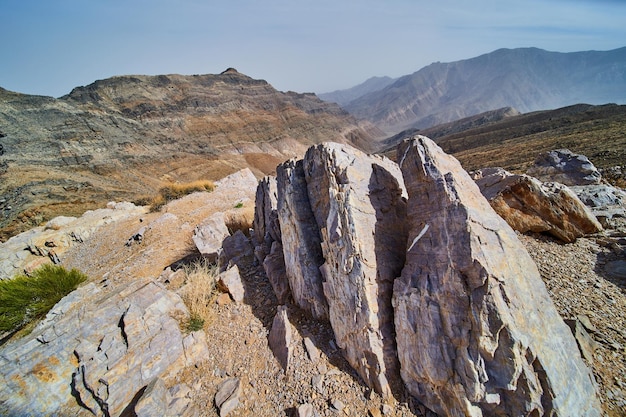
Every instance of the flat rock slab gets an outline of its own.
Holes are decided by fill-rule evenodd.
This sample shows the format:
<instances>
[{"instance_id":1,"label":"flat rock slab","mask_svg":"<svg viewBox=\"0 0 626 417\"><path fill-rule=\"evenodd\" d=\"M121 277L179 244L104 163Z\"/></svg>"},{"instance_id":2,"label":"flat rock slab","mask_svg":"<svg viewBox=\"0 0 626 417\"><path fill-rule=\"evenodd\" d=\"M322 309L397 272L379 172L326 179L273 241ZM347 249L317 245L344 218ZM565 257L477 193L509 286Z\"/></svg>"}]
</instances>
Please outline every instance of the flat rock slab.
<instances>
[{"instance_id":1,"label":"flat rock slab","mask_svg":"<svg viewBox=\"0 0 626 417\"><path fill-rule=\"evenodd\" d=\"M0 348L0 415L76 415L82 407L91 410L95 415L117 415L126 408L136 394L154 379L199 361L206 355L207 349L204 333L198 332L185 335L180 328L179 321L190 315L180 297L152 281L143 279L111 289L89 284L69 294L56 305L30 335L8 343Z\"/></svg>"}]
</instances>

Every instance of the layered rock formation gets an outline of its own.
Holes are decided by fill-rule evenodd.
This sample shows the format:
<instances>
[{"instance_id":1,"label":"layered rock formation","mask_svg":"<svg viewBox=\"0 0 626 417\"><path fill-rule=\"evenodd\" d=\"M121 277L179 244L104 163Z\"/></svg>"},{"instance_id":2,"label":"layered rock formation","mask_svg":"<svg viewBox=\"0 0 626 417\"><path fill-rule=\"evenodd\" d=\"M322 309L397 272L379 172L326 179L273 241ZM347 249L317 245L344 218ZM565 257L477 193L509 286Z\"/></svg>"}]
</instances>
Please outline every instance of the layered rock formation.
<instances>
[{"instance_id":1,"label":"layered rock formation","mask_svg":"<svg viewBox=\"0 0 626 417\"><path fill-rule=\"evenodd\" d=\"M410 393L440 415L600 415L593 377L583 363L574 338L554 308L537 269L511 228L496 214L462 166L425 137L417 137L400 148L397 158L402 169L387 159L369 156L348 146L328 143L311 147L302 161L288 161L278 168L278 218L289 287L295 303L316 316L311 302L328 305L328 315L338 346L365 383L383 395L393 395L399 375ZM260 221L266 203L257 200Z\"/></svg>"},{"instance_id":2,"label":"layered rock formation","mask_svg":"<svg viewBox=\"0 0 626 417\"><path fill-rule=\"evenodd\" d=\"M511 228L491 208L473 181L454 158L446 154L428 138L418 136L402 145L397 152L409 195L407 261L400 278L395 282L393 299L399 359L402 367L402 377L409 391L435 412L443 415L466 416L501 415L601 415L591 374L582 361L573 336L555 309L535 265Z\"/></svg>"},{"instance_id":3,"label":"layered rock formation","mask_svg":"<svg viewBox=\"0 0 626 417\"><path fill-rule=\"evenodd\" d=\"M89 284L68 295L59 303L26 339L9 343L0 349L0 413L6 415L75 415L77 403L99 416L118 415L129 406L133 409L132 400L141 390L158 377L167 376L202 360L207 348L203 332L184 334L179 327L190 315L181 298L150 280L140 280L120 287L113 291L104 291L101 286Z\"/></svg>"},{"instance_id":4,"label":"layered rock formation","mask_svg":"<svg viewBox=\"0 0 626 417\"><path fill-rule=\"evenodd\" d=\"M601 231L602 227L592 212L583 204L572 190L562 184L553 182L543 183L536 179L526 175L518 175L512 174L500 168L487 168L473 173L472 177L479 187L481 192L487 199L496 212L514 229L523 233L530 232L546 232L565 242L573 242L579 237Z\"/></svg>"},{"instance_id":5,"label":"layered rock formation","mask_svg":"<svg viewBox=\"0 0 626 417\"><path fill-rule=\"evenodd\" d=\"M347 113L334 104L322 102L314 94L281 93L263 80L254 80L232 69L218 75L200 75L122 76L98 81L88 86L75 88L71 93L58 99L20 94L0 89L0 196L0 229L8 228L0 237L4 239L18 231L32 227L56 215L79 215L87 209L101 206L112 198L130 201L154 193L164 181L189 181L201 178L217 180L248 165L259 176L271 173L278 163L304 152L308 146L326 140L355 143L365 147L378 132L366 131Z\"/></svg>"}]
</instances>

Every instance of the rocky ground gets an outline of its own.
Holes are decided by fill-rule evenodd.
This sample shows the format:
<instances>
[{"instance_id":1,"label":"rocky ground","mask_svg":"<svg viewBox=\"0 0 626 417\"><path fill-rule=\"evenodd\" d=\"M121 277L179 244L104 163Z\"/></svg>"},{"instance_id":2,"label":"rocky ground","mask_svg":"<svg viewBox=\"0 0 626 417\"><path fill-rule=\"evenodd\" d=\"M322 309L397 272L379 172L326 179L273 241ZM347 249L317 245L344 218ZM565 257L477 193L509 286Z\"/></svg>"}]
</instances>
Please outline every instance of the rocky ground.
<instances>
[{"instance_id":1,"label":"rocky ground","mask_svg":"<svg viewBox=\"0 0 626 417\"><path fill-rule=\"evenodd\" d=\"M342 357L334 343L329 325L317 322L303 315L294 307L290 307L290 319L300 334L291 368L284 373L268 346L267 339L277 304L270 285L261 268L250 262L249 268L242 272L247 291L244 304L213 305L213 320L206 328L211 355L203 365L177 377L195 387L193 401L198 416L218 416L213 401L219 382L233 376L241 379L243 388L236 414L243 416L266 416L291 415L299 405L309 403L322 416L346 415L351 416L433 416L425 408L401 392L397 400L385 401L366 387ZM562 244L549 237L538 235L518 235L539 267L550 294L563 318L568 319L583 315L587 317L596 330L590 333L596 347L591 365L599 387L600 398L607 416L625 416L626 410L626 280L606 273L606 266L618 261L626 262L624 237L611 237L601 236L579 239L574 244ZM319 351L319 360L311 359L302 342L303 337L310 337Z\"/></svg>"},{"instance_id":2,"label":"rocky ground","mask_svg":"<svg viewBox=\"0 0 626 417\"><path fill-rule=\"evenodd\" d=\"M288 306L289 319L295 327L293 360L285 373L268 347L268 337L278 305L276 298L262 268L250 254L239 265L245 288L245 298L241 304L215 297L205 327L209 351L205 361L194 367L186 368L166 382L168 386L183 384L189 387L190 406L184 415L199 416L219 416L214 400L219 384L232 377L240 378L241 389L236 410L230 416L292 416L302 404L310 404L318 416L434 416L399 388L394 398L385 401L377 394L368 389L343 358L333 339L329 324L312 320L294 306ZM537 264L550 294L563 318L570 319L583 316L596 350L589 362L599 386L599 394L606 416L626 416L626 280L624 272L626 261L626 222L611 230L564 245L544 235L518 235ZM83 269L98 283L105 278L114 281L130 280L138 276L157 276L160 269L187 254L192 244L190 238L194 224L214 210L234 209L234 199L246 201L246 194L199 193L171 203L163 213L144 214L134 219L108 225L98 236L72 248L65 257L65 264ZM155 224L141 244L125 246L127 239L140 224ZM160 218L169 219L174 214L179 220L171 224L156 222Z\"/></svg>"}]
</instances>

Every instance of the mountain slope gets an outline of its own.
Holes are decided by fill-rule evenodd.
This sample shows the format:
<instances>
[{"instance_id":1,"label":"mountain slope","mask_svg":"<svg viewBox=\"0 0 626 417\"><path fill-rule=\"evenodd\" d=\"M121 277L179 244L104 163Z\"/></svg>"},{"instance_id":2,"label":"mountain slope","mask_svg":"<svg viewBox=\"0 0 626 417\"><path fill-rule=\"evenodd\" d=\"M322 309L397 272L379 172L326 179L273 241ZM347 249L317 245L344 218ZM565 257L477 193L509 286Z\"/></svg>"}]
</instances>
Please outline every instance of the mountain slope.
<instances>
[{"instance_id":1,"label":"mountain slope","mask_svg":"<svg viewBox=\"0 0 626 417\"><path fill-rule=\"evenodd\" d=\"M395 145L407 137L417 133L433 138L446 152L454 155L467 171L489 167L502 167L510 171L523 172L531 165L540 153L555 149L566 148L589 157L598 168L610 171L604 173L604 177L622 187L626 184L626 173L623 168L626 156L626 105L613 104L597 106L585 104L579 104L558 109L515 115L509 115L498 120L479 124L472 123L474 117L468 118L418 131L407 131L385 141L387 147L384 153L391 157L395 156Z\"/></svg>"},{"instance_id":2,"label":"mountain slope","mask_svg":"<svg viewBox=\"0 0 626 417\"><path fill-rule=\"evenodd\" d=\"M370 121L390 135L411 127L425 128L486 111L504 107L513 107L524 113L537 110L556 108L582 102L593 104L602 104L611 102L626 103L626 47L606 52L594 51L567 53L550 52L535 48L501 49L475 58L449 63L434 63L410 75L403 76L387 87L360 97L343 107L359 118Z\"/></svg>"},{"instance_id":3,"label":"mountain slope","mask_svg":"<svg viewBox=\"0 0 626 417\"><path fill-rule=\"evenodd\" d=\"M54 215L74 215L95 207L100 207L109 200L135 199L142 195L153 195L164 181L190 181L202 178L216 179L248 166L259 176L272 172L277 163L301 153L312 144L330 140L366 147L379 132L375 129L365 130L350 115L335 104L323 102L312 94L285 93L277 91L264 80L256 80L230 69L219 75L201 75L123 76L97 81L90 85L76 88L69 94L58 99L20 94L0 89L0 238L4 239L15 232L33 226Z\"/></svg>"},{"instance_id":4,"label":"mountain slope","mask_svg":"<svg viewBox=\"0 0 626 417\"><path fill-rule=\"evenodd\" d=\"M393 83L396 80L386 76L382 77L372 77L357 86L348 89L340 90L336 90L332 92L318 94L318 97L325 101L337 103L342 106L346 105L352 101L366 94L380 90Z\"/></svg>"}]
</instances>

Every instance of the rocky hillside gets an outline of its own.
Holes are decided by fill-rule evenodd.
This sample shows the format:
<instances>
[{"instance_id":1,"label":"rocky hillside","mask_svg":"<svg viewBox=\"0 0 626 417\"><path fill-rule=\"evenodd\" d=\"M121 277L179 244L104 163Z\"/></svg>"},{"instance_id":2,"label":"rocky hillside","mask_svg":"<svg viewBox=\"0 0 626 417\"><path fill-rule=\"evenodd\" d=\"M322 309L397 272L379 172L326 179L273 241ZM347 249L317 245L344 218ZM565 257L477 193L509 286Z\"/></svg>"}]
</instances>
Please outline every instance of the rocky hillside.
<instances>
[{"instance_id":1,"label":"rocky hillside","mask_svg":"<svg viewBox=\"0 0 626 417\"><path fill-rule=\"evenodd\" d=\"M589 186L592 212L570 189L531 178L486 170L474 181L455 159L425 137L417 136L398 147L398 164L379 156L370 156L346 144L326 143L310 147L301 159L292 159L276 167L277 176L258 181L248 169L217 182L215 191L191 194L150 213L129 203L114 203L79 218L59 218L1 244L2 265L26 270L51 261L83 270L91 280L63 299L27 336L7 338L0 342L0 413L7 415L150 416L357 416L514 415L621 416L626 405L626 337L626 240L626 192L603 185L599 174L585 157L559 151L534 168L544 181L554 174L584 194ZM186 267L199 258L219 261L218 292L211 294L207 276L196 282ZM203 330L186 329L191 307L185 296L202 293ZM600 189L614 193L613 217L599 216ZM549 225L554 237L513 231L526 226Z\"/></svg>"},{"instance_id":2,"label":"rocky hillside","mask_svg":"<svg viewBox=\"0 0 626 417\"><path fill-rule=\"evenodd\" d=\"M317 94L321 99L329 102L333 102L343 106L348 104L352 101L366 94L380 90L393 83L396 80L386 76L382 77L372 77L357 86L343 90L336 90L332 92Z\"/></svg>"},{"instance_id":3,"label":"rocky hillside","mask_svg":"<svg viewBox=\"0 0 626 417\"><path fill-rule=\"evenodd\" d=\"M250 167L257 176L273 172L277 163L303 152L309 145L330 140L366 147L379 132L375 129L364 130L352 117L336 105L321 101L315 95L277 91L265 81L253 79L230 69L219 75L200 75L122 76L98 81L88 86L75 88L70 94L59 98L25 95L0 89L0 238L5 239L14 233L39 224L55 215L75 215L102 205L111 199L133 200L153 193L163 182L221 178L244 167Z\"/></svg>"},{"instance_id":4,"label":"rocky hillside","mask_svg":"<svg viewBox=\"0 0 626 417\"><path fill-rule=\"evenodd\" d=\"M345 105L346 109L357 117L370 121L390 135L409 128L425 128L498 108L512 107L524 113L537 110L552 109L579 103L601 104L608 103L624 104L626 88L626 47L606 52L592 51L569 53L550 52L535 48L501 49L475 58L448 63L434 63L412 74L404 76L382 89L362 96Z\"/></svg>"}]
</instances>

